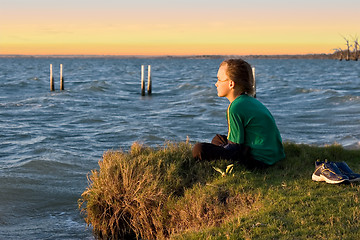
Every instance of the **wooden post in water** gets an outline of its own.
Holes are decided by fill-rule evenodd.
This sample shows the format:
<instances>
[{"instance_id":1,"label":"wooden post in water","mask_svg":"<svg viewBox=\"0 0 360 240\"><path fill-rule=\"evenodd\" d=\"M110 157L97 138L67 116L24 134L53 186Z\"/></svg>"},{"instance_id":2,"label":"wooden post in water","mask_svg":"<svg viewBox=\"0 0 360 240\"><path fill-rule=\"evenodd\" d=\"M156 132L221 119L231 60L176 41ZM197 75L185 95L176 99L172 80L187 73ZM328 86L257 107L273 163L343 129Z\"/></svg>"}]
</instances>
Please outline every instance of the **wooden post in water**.
<instances>
[{"instance_id":1,"label":"wooden post in water","mask_svg":"<svg viewBox=\"0 0 360 240\"><path fill-rule=\"evenodd\" d=\"M150 96L152 91L151 74L151 65L148 65L148 82L147 91Z\"/></svg>"},{"instance_id":2,"label":"wooden post in water","mask_svg":"<svg viewBox=\"0 0 360 240\"><path fill-rule=\"evenodd\" d=\"M144 96L145 96L145 89L144 74L144 65L141 65L141 95Z\"/></svg>"},{"instance_id":3,"label":"wooden post in water","mask_svg":"<svg viewBox=\"0 0 360 240\"><path fill-rule=\"evenodd\" d=\"M63 64L60 64L60 90L64 90L64 85L63 70Z\"/></svg>"},{"instance_id":4,"label":"wooden post in water","mask_svg":"<svg viewBox=\"0 0 360 240\"><path fill-rule=\"evenodd\" d=\"M254 98L256 98L256 86L255 71L255 67L253 67L252 70L253 78L253 82L254 94Z\"/></svg>"},{"instance_id":5,"label":"wooden post in water","mask_svg":"<svg viewBox=\"0 0 360 240\"><path fill-rule=\"evenodd\" d=\"M55 90L54 87L54 83L53 73L52 69L53 71L52 64L50 64L50 91L54 91Z\"/></svg>"}]
</instances>

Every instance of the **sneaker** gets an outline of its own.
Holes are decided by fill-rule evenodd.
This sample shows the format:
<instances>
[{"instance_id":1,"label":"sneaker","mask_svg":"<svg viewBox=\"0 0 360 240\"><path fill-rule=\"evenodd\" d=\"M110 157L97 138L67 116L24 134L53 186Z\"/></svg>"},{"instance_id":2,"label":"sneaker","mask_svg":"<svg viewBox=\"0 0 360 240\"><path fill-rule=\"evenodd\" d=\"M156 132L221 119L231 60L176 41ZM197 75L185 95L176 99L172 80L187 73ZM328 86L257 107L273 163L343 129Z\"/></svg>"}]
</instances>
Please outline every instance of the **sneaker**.
<instances>
[{"instance_id":1,"label":"sneaker","mask_svg":"<svg viewBox=\"0 0 360 240\"><path fill-rule=\"evenodd\" d=\"M346 175L349 179L350 182L360 181L360 174L354 173L350 168L345 162L335 162L336 165L342 174Z\"/></svg>"},{"instance_id":2,"label":"sneaker","mask_svg":"<svg viewBox=\"0 0 360 240\"><path fill-rule=\"evenodd\" d=\"M337 184L349 181L349 178L345 175L343 175L335 163L331 162L326 162L316 161L315 164L315 168L316 168L313 174L312 175L312 180L315 181L324 181L327 183L333 184Z\"/></svg>"}]
</instances>

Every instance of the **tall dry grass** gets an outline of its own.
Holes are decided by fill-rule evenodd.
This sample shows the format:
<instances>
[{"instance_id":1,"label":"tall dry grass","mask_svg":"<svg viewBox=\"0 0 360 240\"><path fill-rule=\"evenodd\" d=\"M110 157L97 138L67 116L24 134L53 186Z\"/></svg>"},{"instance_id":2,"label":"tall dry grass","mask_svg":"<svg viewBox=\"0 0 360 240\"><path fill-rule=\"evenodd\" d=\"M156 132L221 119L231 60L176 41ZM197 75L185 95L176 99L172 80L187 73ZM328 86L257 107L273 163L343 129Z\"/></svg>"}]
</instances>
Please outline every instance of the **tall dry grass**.
<instances>
[{"instance_id":1,"label":"tall dry grass","mask_svg":"<svg viewBox=\"0 0 360 240\"><path fill-rule=\"evenodd\" d=\"M199 185L185 192L184 196L173 204L169 203L169 211L170 219L168 229L172 236L186 232L199 230L210 227L216 227L221 225L225 221L231 219L236 215L240 213L244 216L252 209L256 207L259 195L238 191L226 185L216 185L208 184L204 186Z\"/></svg>"},{"instance_id":2,"label":"tall dry grass","mask_svg":"<svg viewBox=\"0 0 360 240\"><path fill-rule=\"evenodd\" d=\"M256 196L236 192L228 187L205 184L211 177L218 176L213 169L210 162L196 162L191 155L192 146L188 142L184 143L168 143L162 148L154 149L135 143L127 153L120 151L106 151L99 163L100 170L93 170L88 177L89 186L78 201L86 222L92 227L96 237L102 239L129 239L133 238L150 239L166 239L172 235L193 229L199 229L203 227L215 226L239 211L247 212L256 200ZM229 162L219 161L218 166L224 167Z\"/></svg>"},{"instance_id":3,"label":"tall dry grass","mask_svg":"<svg viewBox=\"0 0 360 240\"><path fill-rule=\"evenodd\" d=\"M103 158L99 163L100 171L93 170L89 177L90 187L83 194L79 204L84 207L82 210L86 215L85 221L92 226L96 235L100 238L107 238L120 239L131 236L141 236L147 239L152 239L156 236L162 234L162 230L161 212L162 206L166 201L167 197L161 184L161 177L157 172L162 163L154 164L154 159L146 157L145 152L150 151L149 149L143 149L141 145L134 144L129 154L119 151L109 151L104 154Z\"/></svg>"}]
</instances>

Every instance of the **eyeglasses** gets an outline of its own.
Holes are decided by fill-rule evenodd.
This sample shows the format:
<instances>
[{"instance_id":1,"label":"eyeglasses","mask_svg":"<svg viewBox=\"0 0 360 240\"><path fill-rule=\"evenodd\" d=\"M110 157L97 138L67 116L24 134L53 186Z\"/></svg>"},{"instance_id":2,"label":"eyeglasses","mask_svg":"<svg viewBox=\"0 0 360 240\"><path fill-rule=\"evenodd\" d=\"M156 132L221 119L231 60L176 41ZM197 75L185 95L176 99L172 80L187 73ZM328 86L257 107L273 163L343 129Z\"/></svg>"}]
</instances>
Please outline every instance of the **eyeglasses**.
<instances>
[{"instance_id":1,"label":"eyeglasses","mask_svg":"<svg viewBox=\"0 0 360 240\"><path fill-rule=\"evenodd\" d=\"M218 82L225 82L229 80L229 79L222 80L218 79Z\"/></svg>"}]
</instances>

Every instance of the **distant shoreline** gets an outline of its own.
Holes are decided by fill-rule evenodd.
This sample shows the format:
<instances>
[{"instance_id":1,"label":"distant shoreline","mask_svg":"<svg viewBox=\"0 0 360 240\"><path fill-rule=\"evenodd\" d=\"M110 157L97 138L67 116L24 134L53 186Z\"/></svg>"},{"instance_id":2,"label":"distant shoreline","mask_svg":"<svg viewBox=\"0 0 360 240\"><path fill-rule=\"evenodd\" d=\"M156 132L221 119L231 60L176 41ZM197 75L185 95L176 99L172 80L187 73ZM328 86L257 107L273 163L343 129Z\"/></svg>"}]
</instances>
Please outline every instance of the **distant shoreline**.
<instances>
[{"instance_id":1,"label":"distant shoreline","mask_svg":"<svg viewBox=\"0 0 360 240\"><path fill-rule=\"evenodd\" d=\"M289 55L285 54L267 55L19 55L13 54L15 55L0 55L0 58L100 58L123 59L130 59L128 58L137 59L156 58L161 59L165 58L182 59L217 59L234 58L257 59L336 59L335 54L293 54Z\"/></svg>"}]
</instances>

